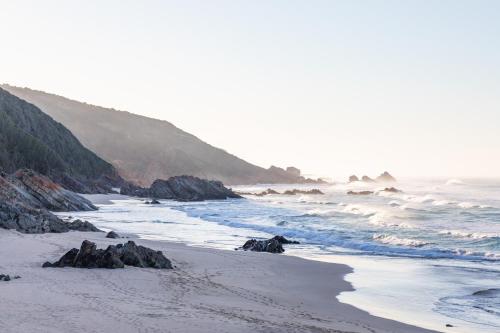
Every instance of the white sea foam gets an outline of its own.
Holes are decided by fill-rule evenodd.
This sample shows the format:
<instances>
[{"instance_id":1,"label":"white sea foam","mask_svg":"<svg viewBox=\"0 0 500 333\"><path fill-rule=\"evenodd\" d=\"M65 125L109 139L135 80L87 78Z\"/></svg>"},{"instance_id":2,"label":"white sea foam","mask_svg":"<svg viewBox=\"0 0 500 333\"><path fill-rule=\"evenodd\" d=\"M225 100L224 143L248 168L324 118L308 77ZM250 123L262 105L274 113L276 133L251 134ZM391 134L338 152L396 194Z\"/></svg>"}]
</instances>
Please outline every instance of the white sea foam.
<instances>
[{"instance_id":1,"label":"white sea foam","mask_svg":"<svg viewBox=\"0 0 500 333\"><path fill-rule=\"evenodd\" d=\"M431 203L435 206L443 206L455 204L456 202L449 200L437 200Z\"/></svg>"},{"instance_id":2,"label":"white sea foam","mask_svg":"<svg viewBox=\"0 0 500 333\"><path fill-rule=\"evenodd\" d=\"M490 233L472 232L457 230L443 230L438 233L442 235L447 235L459 238L483 239L489 238L500 237L500 234L494 233Z\"/></svg>"},{"instance_id":3,"label":"white sea foam","mask_svg":"<svg viewBox=\"0 0 500 333\"><path fill-rule=\"evenodd\" d=\"M373 239L381 243L386 244L401 246L417 247L421 247L430 244L430 243L423 241L415 239L404 238L400 238L393 235L381 234L375 234L374 236L373 234Z\"/></svg>"},{"instance_id":4,"label":"white sea foam","mask_svg":"<svg viewBox=\"0 0 500 333\"><path fill-rule=\"evenodd\" d=\"M480 208L480 206L479 204L475 204L470 202L461 202L456 205L459 207L465 209L476 208Z\"/></svg>"},{"instance_id":5,"label":"white sea foam","mask_svg":"<svg viewBox=\"0 0 500 333\"><path fill-rule=\"evenodd\" d=\"M462 180L458 179L449 179L446 183L446 185L464 185L464 182Z\"/></svg>"}]
</instances>

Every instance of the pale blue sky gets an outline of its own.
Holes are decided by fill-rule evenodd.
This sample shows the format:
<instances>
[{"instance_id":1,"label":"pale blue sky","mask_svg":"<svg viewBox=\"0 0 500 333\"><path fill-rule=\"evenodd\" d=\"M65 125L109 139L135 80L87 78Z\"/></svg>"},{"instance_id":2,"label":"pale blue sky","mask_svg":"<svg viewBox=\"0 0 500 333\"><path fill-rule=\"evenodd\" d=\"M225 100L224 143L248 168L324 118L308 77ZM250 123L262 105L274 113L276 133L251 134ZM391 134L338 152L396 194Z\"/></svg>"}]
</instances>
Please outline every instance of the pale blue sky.
<instances>
[{"instance_id":1,"label":"pale blue sky","mask_svg":"<svg viewBox=\"0 0 500 333\"><path fill-rule=\"evenodd\" d=\"M2 33L2 51L0 55L0 81L55 93L79 100L167 120L211 143L259 165L295 165L310 173L343 177L352 173L375 175L387 169L398 176L500 176L500 1L146 1L0 1L0 26Z\"/></svg>"}]
</instances>

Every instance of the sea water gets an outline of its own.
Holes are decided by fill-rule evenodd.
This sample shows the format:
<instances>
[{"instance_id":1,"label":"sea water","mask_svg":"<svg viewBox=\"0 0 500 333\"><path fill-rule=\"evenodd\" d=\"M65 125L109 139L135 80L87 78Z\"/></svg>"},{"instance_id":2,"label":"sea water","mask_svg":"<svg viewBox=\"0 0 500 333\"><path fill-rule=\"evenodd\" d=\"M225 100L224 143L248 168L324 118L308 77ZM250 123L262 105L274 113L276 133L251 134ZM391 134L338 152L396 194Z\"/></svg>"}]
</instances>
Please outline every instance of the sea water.
<instances>
[{"instance_id":1,"label":"sea water","mask_svg":"<svg viewBox=\"0 0 500 333\"><path fill-rule=\"evenodd\" d=\"M100 205L99 211L71 213L72 218L84 218L105 229L133 233L143 238L183 242L193 245L233 250L250 238L268 238L275 235L281 235L301 242L301 244L287 247L285 253L316 260L345 263L353 267L355 272L345 278L353 284L355 291L340 294L339 299L377 315L441 331L458 332L500 332L500 181L488 180L453 180L409 180L387 185L360 182L298 187L302 189L319 188L325 195L286 195L248 196L244 199L182 203L163 200L161 205L148 205L138 199L114 200L112 205ZM263 185L234 188L242 192L259 192L270 187L281 192L298 186L286 185ZM348 195L347 191L365 191L374 191L372 195ZM403 191L397 193L382 191L387 186L394 186ZM454 325L447 329L446 324Z\"/></svg>"}]
</instances>

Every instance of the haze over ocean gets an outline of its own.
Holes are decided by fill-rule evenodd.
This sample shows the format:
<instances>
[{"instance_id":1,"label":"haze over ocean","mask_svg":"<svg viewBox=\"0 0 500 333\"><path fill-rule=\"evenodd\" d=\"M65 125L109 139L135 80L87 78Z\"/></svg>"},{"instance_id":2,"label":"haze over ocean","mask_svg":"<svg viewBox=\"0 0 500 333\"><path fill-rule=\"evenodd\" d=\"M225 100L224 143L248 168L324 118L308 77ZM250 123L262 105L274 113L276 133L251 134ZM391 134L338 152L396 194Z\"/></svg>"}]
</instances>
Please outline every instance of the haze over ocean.
<instances>
[{"instance_id":1,"label":"haze over ocean","mask_svg":"<svg viewBox=\"0 0 500 333\"><path fill-rule=\"evenodd\" d=\"M3 82L51 92L79 100L167 120L209 142L249 161L267 167L272 164L298 166L307 173L338 178L354 173L374 174L387 169L397 176L500 177L500 137L498 133L498 108L500 104L500 46L496 41L500 32L499 1L257 1L146 1L21 1L1 1L0 23L6 48L1 56L0 67Z\"/></svg>"}]
</instances>

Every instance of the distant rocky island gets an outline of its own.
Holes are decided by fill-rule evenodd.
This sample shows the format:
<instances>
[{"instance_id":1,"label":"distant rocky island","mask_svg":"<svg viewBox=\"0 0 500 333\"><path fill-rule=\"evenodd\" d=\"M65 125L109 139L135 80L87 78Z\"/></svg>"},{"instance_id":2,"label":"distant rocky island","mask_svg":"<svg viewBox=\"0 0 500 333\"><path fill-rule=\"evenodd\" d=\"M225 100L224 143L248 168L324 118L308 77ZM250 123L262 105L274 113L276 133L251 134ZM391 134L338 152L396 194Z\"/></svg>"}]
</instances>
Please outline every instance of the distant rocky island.
<instances>
[{"instance_id":1,"label":"distant rocky island","mask_svg":"<svg viewBox=\"0 0 500 333\"><path fill-rule=\"evenodd\" d=\"M365 175L363 175L360 180L356 175L351 175L348 180L348 182L353 182L360 181L369 183L380 182L396 182L396 179L390 174L386 171L374 179L371 178Z\"/></svg>"},{"instance_id":2,"label":"distant rocky island","mask_svg":"<svg viewBox=\"0 0 500 333\"><path fill-rule=\"evenodd\" d=\"M310 183L323 182L301 176L300 170L294 167L285 169L274 166L267 169L249 163L221 149L214 147L168 122L75 101L59 96L39 91L7 85L0 85L3 89L31 103L58 122L66 127L89 149L113 165L123 178L141 186L150 186L156 179L167 179L175 176L190 175L205 179L218 180L227 185L241 185L263 183Z\"/></svg>"}]
</instances>

